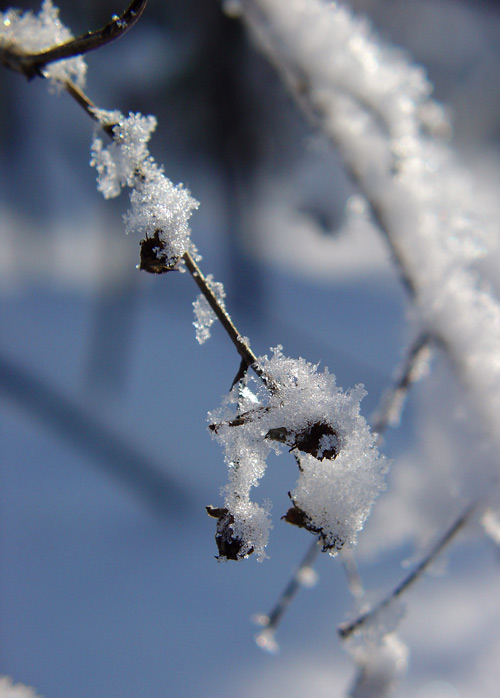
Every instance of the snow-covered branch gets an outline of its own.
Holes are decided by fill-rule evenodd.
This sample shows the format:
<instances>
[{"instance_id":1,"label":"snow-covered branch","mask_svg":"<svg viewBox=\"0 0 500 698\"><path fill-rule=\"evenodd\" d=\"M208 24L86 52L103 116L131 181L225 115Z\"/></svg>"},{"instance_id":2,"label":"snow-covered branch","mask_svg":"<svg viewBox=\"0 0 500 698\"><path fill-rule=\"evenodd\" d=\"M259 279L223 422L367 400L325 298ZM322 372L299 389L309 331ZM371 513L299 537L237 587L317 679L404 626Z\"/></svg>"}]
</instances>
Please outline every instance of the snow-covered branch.
<instances>
[{"instance_id":1,"label":"snow-covered branch","mask_svg":"<svg viewBox=\"0 0 500 698\"><path fill-rule=\"evenodd\" d=\"M241 559L254 552L260 560L264 558L270 524L269 505L262 506L250 500L250 491L263 476L269 451L280 452L284 446L299 455L299 478L295 490L289 494L292 505L283 518L289 523L305 529L320 537L324 550L334 554L345 546L353 546L377 495L383 488L387 463L378 453L375 440L359 410L359 404L365 393L361 385L346 393L336 386L335 377L302 359L296 360L286 357L278 346L272 358L255 356L248 340L240 335L226 310L222 285L203 275L197 264L201 257L191 239L188 219L199 204L182 185L173 185L149 152L148 142L157 125L156 117L97 109L84 94L79 85L72 89L72 74L67 72L69 61L62 61L62 71L53 76L101 126L112 141L106 144L97 132L93 140L91 165L97 169L97 188L106 199L118 196L124 187L130 189L131 208L124 216L126 232L141 236L139 268L155 274L187 268L203 293L203 299L195 302L197 338L206 340L215 312L242 359L237 382L218 413L210 415L213 433L224 447L230 475L223 508L208 507L209 513L217 519L217 541L220 559ZM50 0L45 0L40 15L9 13L3 18L4 34L0 36L6 52L15 41L16 52L28 57L37 47L46 49L40 56L55 56L46 43L81 46L62 25ZM245 372L250 366L261 380L255 386ZM127 13L141 9L133 2L120 21L128 27ZM35 38L42 27L46 32L40 45ZM43 77L52 77L49 67L47 74L36 72ZM82 77L85 64L79 63Z\"/></svg>"},{"instance_id":2,"label":"snow-covered branch","mask_svg":"<svg viewBox=\"0 0 500 698\"><path fill-rule=\"evenodd\" d=\"M373 217L388 241L416 309L418 331L435 337L445 348L469 394L487 436L500 443L500 303L477 270L475 262L485 254L487 244L497 230L497 221L488 215L488 207L449 143L451 128L443 108L430 98L432 87L423 69L410 63L402 52L379 39L366 20L356 17L346 4L312 0L305 3L300 0L242 0L237 7L256 41L307 113L341 153L347 170L370 205ZM495 498L497 478L496 466L484 473L483 489Z\"/></svg>"},{"instance_id":3,"label":"snow-covered branch","mask_svg":"<svg viewBox=\"0 0 500 698\"><path fill-rule=\"evenodd\" d=\"M45 0L38 17L26 12L22 16L15 10L9 10L3 19L4 29L0 46L0 62L6 67L22 74L29 79L39 76L48 77L61 83L65 80L74 78L81 87L86 70L83 61L75 58L96 49L122 36L138 21L146 6L147 0L132 0L127 8L120 16L114 15L109 23L102 28L75 38L67 28L63 26L58 17L58 9L52 4L52 0Z\"/></svg>"}]
</instances>

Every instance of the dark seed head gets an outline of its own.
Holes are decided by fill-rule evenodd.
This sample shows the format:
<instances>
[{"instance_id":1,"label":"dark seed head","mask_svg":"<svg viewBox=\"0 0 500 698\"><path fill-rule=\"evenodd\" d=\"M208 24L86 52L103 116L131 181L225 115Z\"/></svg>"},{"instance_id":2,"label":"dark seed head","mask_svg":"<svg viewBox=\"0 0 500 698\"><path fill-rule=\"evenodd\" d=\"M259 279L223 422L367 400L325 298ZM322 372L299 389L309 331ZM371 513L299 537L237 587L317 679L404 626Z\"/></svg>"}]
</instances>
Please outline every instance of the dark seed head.
<instances>
[{"instance_id":1,"label":"dark seed head","mask_svg":"<svg viewBox=\"0 0 500 698\"><path fill-rule=\"evenodd\" d=\"M138 268L147 272L157 274L161 274L175 270L179 259L178 257L169 258L168 254L165 251L165 243L160 237L160 230L156 230L153 236L144 238L140 243L140 262Z\"/></svg>"},{"instance_id":2,"label":"dark seed head","mask_svg":"<svg viewBox=\"0 0 500 698\"><path fill-rule=\"evenodd\" d=\"M208 515L217 519L217 525L215 538L219 553L218 559L236 560L235 561L243 559L254 552L253 547L242 554L243 541L235 535L231 525L234 523L234 517L227 508L219 508L208 506L206 508Z\"/></svg>"}]
</instances>

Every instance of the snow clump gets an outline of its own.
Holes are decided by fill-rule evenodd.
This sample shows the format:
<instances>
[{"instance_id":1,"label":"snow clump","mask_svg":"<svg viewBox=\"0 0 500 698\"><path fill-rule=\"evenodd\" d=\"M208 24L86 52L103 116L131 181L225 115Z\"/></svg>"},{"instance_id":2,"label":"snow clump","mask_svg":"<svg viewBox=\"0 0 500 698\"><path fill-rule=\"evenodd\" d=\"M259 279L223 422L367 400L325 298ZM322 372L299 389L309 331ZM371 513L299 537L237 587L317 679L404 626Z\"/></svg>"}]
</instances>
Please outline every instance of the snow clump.
<instances>
[{"instance_id":1,"label":"snow clump","mask_svg":"<svg viewBox=\"0 0 500 698\"><path fill-rule=\"evenodd\" d=\"M161 260L164 269L155 269L155 274L173 268L184 252L189 251L199 259L196 249L190 239L190 230L188 223L192 211L200 205L181 184L174 185L165 175L163 170L150 154L147 144L157 124L156 117L131 112L127 118L118 111L95 110L95 114L103 126L112 126L113 141L106 146L101 138L96 132L91 148L91 165L97 169L97 187L106 199L118 196L123 187L130 187L131 207L124 217L127 233L138 233L147 241L156 241L150 248L158 248L157 260Z\"/></svg>"},{"instance_id":2,"label":"snow clump","mask_svg":"<svg viewBox=\"0 0 500 698\"><path fill-rule=\"evenodd\" d=\"M0 12L0 48L10 46L26 54L39 53L43 51L65 43L74 38L70 30L62 24L59 18L59 9L53 5L52 0L44 0L40 12L36 15L29 11L23 13L15 9L9 9L5 12ZM87 67L85 61L81 56L78 56L51 63L42 69L43 76L49 79L52 87L59 90L66 81L73 81L81 90L85 85L85 79Z\"/></svg>"},{"instance_id":3,"label":"snow clump","mask_svg":"<svg viewBox=\"0 0 500 698\"><path fill-rule=\"evenodd\" d=\"M267 457L272 450L279 454L285 447L296 456L299 472L296 488L289 495L292 505L283 517L287 522L308 530L320 538L324 550L334 555L344 546L353 546L379 492L383 489L387 462L377 451L376 438L360 413L360 402L366 393L360 384L346 393L336 385L335 376L302 359L294 359L284 356L281 347L276 347L271 358L264 356L258 359L259 367L266 378L267 387L257 378L247 378L246 383L235 386L218 410L209 414L210 429L225 450L225 458L229 468L229 482L225 489L225 506L219 509L209 508L209 513L218 519L216 539L221 559L240 559L254 552L260 560L264 558L270 528L269 505L261 506L250 499L251 488L257 486L265 472Z\"/></svg>"}]
</instances>

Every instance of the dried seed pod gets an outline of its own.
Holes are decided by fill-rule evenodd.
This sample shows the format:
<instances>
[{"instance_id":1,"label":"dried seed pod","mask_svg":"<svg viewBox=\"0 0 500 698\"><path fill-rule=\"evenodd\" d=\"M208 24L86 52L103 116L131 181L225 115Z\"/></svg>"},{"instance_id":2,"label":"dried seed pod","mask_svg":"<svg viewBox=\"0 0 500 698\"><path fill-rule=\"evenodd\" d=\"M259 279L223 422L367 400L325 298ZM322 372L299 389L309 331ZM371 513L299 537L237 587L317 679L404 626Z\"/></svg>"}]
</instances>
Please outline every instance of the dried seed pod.
<instances>
[{"instance_id":1,"label":"dried seed pod","mask_svg":"<svg viewBox=\"0 0 500 698\"><path fill-rule=\"evenodd\" d=\"M220 508L210 506L206 506L208 515L217 519L217 525L215 538L219 553L216 559L239 560L243 559L253 553L254 549L251 548L241 555L243 545L243 541L235 535L231 525L234 523L234 517L226 507Z\"/></svg>"},{"instance_id":2,"label":"dried seed pod","mask_svg":"<svg viewBox=\"0 0 500 698\"><path fill-rule=\"evenodd\" d=\"M273 428L269 430L265 436L265 438L275 441L283 443L289 444L291 435L289 431L284 427L280 427L278 428Z\"/></svg>"},{"instance_id":3,"label":"dried seed pod","mask_svg":"<svg viewBox=\"0 0 500 698\"><path fill-rule=\"evenodd\" d=\"M342 538L336 535L329 534L321 527L315 526L308 515L295 502L290 492L288 494L292 502L292 506L281 519L286 522L308 531L320 537L323 546L322 551L341 550L345 542Z\"/></svg>"},{"instance_id":4,"label":"dried seed pod","mask_svg":"<svg viewBox=\"0 0 500 698\"><path fill-rule=\"evenodd\" d=\"M273 428L268 431L265 438L287 444L291 450L295 449L310 454L319 460L334 460L338 455L340 451L340 446L338 434L329 423L318 421L299 431L291 431L284 427Z\"/></svg>"},{"instance_id":5,"label":"dried seed pod","mask_svg":"<svg viewBox=\"0 0 500 698\"><path fill-rule=\"evenodd\" d=\"M325 422L316 422L305 429L297 433L294 447L303 452L309 453L319 460L327 459L332 460L338 456L340 449L339 438L337 433L329 423Z\"/></svg>"},{"instance_id":6,"label":"dried seed pod","mask_svg":"<svg viewBox=\"0 0 500 698\"><path fill-rule=\"evenodd\" d=\"M159 237L160 230L156 229L153 237L146 237L140 243L140 262L138 268L147 272L157 274L162 274L171 271L176 270L176 266L179 260L178 257L169 258L168 254L164 253L165 247L165 242Z\"/></svg>"}]
</instances>

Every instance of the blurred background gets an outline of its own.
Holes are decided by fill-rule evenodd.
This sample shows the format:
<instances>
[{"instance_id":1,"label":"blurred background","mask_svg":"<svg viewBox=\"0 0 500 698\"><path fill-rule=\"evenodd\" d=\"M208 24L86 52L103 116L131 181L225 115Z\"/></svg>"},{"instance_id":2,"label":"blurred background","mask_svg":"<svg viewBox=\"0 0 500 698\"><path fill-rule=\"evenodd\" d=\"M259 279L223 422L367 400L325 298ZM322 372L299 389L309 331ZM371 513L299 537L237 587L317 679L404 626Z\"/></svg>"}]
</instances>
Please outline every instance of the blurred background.
<instances>
[{"instance_id":1,"label":"blurred background","mask_svg":"<svg viewBox=\"0 0 500 698\"><path fill-rule=\"evenodd\" d=\"M206 415L229 389L239 363L232 345L218 325L206 346L195 342L192 307L198 291L188 273L153 277L137 270L139 241L123 235L122 215L129 205L125 196L105 202L95 189L95 171L88 166L94 124L66 95L52 96L40 79L30 83L4 70L0 71L0 390L1 398L0 486L0 672L32 686L47 698L159 698L168 695L253 698L264 696L332 698L345 695L355 669L336 636L336 626L354 614L341 563L322 555L317 586L301 592L279 629L280 655L266 655L254 643L253 614L269 611L309 544L310 534L280 522L296 479L295 462L284 457L272 461L255 497L273 500L273 521L268 560L217 564L213 520L206 517L205 504L219 505L227 474L222 455L206 429ZM362 410L369 419L413 335L409 307L387 253L332 147L308 124L237 20L226 17L217 2L150 0L142 19L125 38L88 55L87 93L101 108L156 114L159 124L150 149L172 182L183 182L202 204L192 218L193 238L203 256L202 269L225 284L227 309L258 355L281 343L286 354L328 366L344 389L363 382L368 392ZM412 391L400 428L388 434L382 449L394 463L386 491L359 540L359 566L366 587L375 593L390 589L452 519L447 464L472 452L463 397L443 359L437 356L432 376ZM500 169L500 3L481 0L356 0L353 7L371 18L382 37L400 46L426 68L437 98L450 108L458 150L482 190L497 192ZM408 612L399 633L411 650L409 672L394 694L406 698L498 698L500 629L498 552L483 537L471 535L454 543L435 570L408 594ZM60 0L61 20L77 34L99 27L124 8L111 0ZM498 251L494 250L487 267L493 283L498 279ZM439 471L437 488L429 490L428 469ZM18 2L23 11L39 4Z\"/></svg>"}]
</instances>

